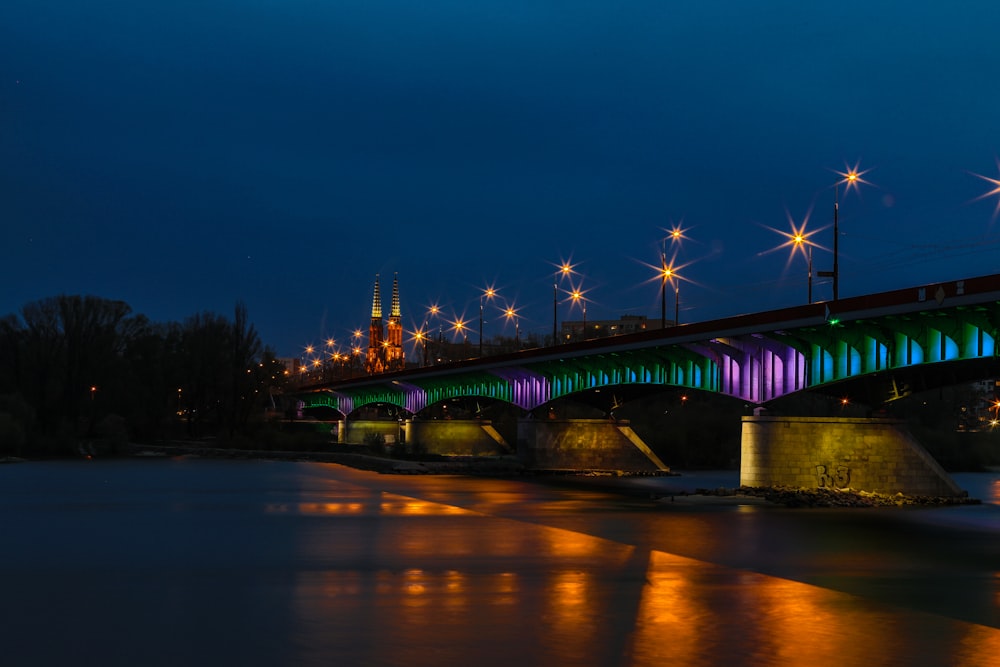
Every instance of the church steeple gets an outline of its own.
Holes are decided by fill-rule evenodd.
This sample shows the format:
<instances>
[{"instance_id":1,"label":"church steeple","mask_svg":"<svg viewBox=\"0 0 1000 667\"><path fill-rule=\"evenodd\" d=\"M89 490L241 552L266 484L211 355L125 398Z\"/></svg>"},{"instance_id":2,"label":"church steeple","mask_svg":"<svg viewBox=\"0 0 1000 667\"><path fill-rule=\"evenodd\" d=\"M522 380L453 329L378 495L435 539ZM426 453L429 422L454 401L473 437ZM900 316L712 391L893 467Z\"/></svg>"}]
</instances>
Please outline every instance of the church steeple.
<instances>
[{"instance_id":1,"label":"church steeple","mask_svg":"<svg viewBox=\"0 0 1000 667\"><path fill-rule=\"evenodd\" d=\"M394 317L398 318L401 317L398 286L398 274L394 273L390 317Z\"/></svg>"},{"instance_id":2,"label":"church steeple","mask_svg":"<svg viewBox=\"0 0 1000 667\"><path fill-rule=\"evenodd\" d=\"M378 318L380 321L382 317L379 279L379 274L376 274L374 288L372 311L371 315L373 319ZM394 286L394 292L395 290L395 284Z\"/></svg>"},{"instance_id":3,"label":"church steeple","mask_svg":"<svg viewBox=\"0 0 1000 667\"><path fill-rule=\"evenodd\" d=\"M387 344L385 348L385 370L401 370L405 365L405 358L403 348L401 314L398 285L398 274L394 274L391 302L391 308L387 328Z\"/></svg>"},{"instance_id":4,"label":"church steeple","mask_svg":"<svg viewBox=\"0 0 1000 667\"><path fill-rule=\"evenodd\" d=\"M379 275L376 274L374 287L372 311L372 315L369 330L368 348L366 357L365 368L369 374L380 373L385 370L385 361L382 314L379 281Z\"/></svg>"}]
</instances>

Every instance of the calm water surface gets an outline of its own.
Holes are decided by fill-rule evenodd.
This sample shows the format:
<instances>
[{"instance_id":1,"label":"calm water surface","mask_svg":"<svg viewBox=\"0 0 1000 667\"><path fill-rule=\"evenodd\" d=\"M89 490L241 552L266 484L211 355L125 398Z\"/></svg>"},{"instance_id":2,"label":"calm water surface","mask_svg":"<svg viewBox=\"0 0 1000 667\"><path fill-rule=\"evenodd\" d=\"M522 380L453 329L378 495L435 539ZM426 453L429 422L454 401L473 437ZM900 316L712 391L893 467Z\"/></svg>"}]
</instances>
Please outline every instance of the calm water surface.
<instances>
[{"instance_id":1,"label":"calm water surface","mask_svg":"<svg viewBox=\"0 0 1000 667\"><path fill-rule=\"evenodd\" d=\"M956 475L959 484L987 502L980 506L928 509L789 509L766 506L637 499L591 487L447 476L385 476L328 464L182 459L30 463L0 466L0 569L4 576L0 607L0 647L3 665L727 665L918 665L995 666L1000 664L1000 474ZM625 482L656 495L736 484L736 473L702 473Z\"/></svg>"}]
</instances>

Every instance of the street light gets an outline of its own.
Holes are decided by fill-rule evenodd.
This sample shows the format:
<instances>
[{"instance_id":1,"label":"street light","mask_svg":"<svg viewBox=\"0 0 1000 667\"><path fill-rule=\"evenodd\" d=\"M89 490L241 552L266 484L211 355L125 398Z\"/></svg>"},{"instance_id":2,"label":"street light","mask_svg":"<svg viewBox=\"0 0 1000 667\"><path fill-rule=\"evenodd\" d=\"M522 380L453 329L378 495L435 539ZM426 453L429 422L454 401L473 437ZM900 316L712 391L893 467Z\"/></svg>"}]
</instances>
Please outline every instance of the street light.
<instances>
[{"instance_id":1,"label":"street light","mask_svg":"<svg viewBox=\"0 0 1000 667\"><path fill-rule=\"evenodd\" d=\"M483 338L484 306L484 297L487 301L496 296L496 290L491 286L484 289L483 293L480 295L479 314L479 357L483 357Z\"/></svg>"},{"instance_id":2,"label":"street light","mask_svg":"<svg viewBox=\"0 0 1000 667\"><path fill-rule=\"evenodd\" d=\"M766 228L779 234L786 239L783 243L765 252L770 252L787 246L791 250L786 268L790 265L796 254L800 252L807 260L808 269L807 282L807 297L808 303L812 303L812 292L813 272L812 251L813 247L820 247L810 239L813 235L824 228L807 232L806 228L812 211L811 207L799 225L786 210L786 216L788 220L790 231L784 231L770 227ZM830 272L820 272L820 276Z\"/></svg>"},{"instance_id":3,"label":"street light","mask_svg":"<svg viewBox=\"0 0 1000 667\"><path fill-rule=\"evenodd\" d=\"M413 333L415 343L420 345L421 347L422 366L426 366L428 361L427 342L427 337L423 329L419 329Z\"/></svg>"},{"instance_id":4,"label":"street light","mask_svg":"<svg viewBox=\"0 0 1000 667\"><path fill-rule=\"evenodd\" d=\"M665 252L666 241L664 239L661 251L661 271L662 275L661 286L661 329L666 329L666 284L668 275L668 271L666 263Z\"/></svg>"},{"instance_id":5,"label":"street light","mask_svg":"<svg viewBox=\"0 0 1000 667\"><path fill-rule=\"evenodd\" d=\"M661 248L661 328L666 329L666 285L669 278L675 289L675 311L674 326L679 325L679 281L674 281L672 277L676 276L676 271L673 267L682 241L688 238L685 234L685 229L678 224L665 231L669 234L662 239ZM674 251L669 266L666 259L666 244L668 238Z\"/></svg>"},{"instance_id":6,"label":"street light","mask_svg":"<svg viewBox=\"0 0 1000 667\"><path fill-rule=\"evenodd\" d=\"M427 342L430 337L426 334L430 329L430 324L431 318L440 318L440 308L435 302L428 307L426 312L423 326L421 330L424 334L424 364L426 365L428 361L428 355ZM437 340L439 350L442 343L442 329L439 321L438 330L438 335Z\"/></svg>"},{"instance_id":7,"label":"street light","mask_svg":"<svg viewBox=\"0 0 1000 667\"><path fill-rule=\"evenodd\" d=\"M679 325L679 288L680 276L676 269L672 265L665 265L662 270L662 277L663 285L661 291L661 309L665 310L665 287L668 280L674 287L675 294L674 313L674 326ZM665 329L665 315L661 313L661 323Z\"/></svg>"},{"instance_id":8,"label":"street light","mask_svg":"<svg viewBox=\"0 0 1000 667\"><path fill-rule=\"evenodd\" d=\"M807 258L807 304L812 304L812 277L813 273L812 256L812 245L807 243L805 237L801 234L797 234L793 240L796 248L802 248L803 244L808 245Z\"/></svg>"},{"instance_id":9,"label":"street light","mask_svg":"<svg viewBox=\"0 0 1000 667\"><path fill-rule=\"evenodd\" d=\"M504 312L505 318L509 321L513 320L515 328L515 337L514 341L515 345L515 350L519 350L519 319L516 310L512 305L508 305Z\"/></svg>"},{"instance_id":10,"label":"street light","mask_svg":"<svg viewBox=\"0 0 1000 667\"><path fill-rule=\"evenodd\" d=\"M353 376L355 365L357 365L360 369L361 363L361 352L362 354L361 340L363 336L363 331L359 328L352 331L352 337L353 341L352 346L352 356L353 356L351 365L352 369L352 376Z\"/></svg>"},{"instance_id":11,"label":"street light","mask_svg":"<svg viewBox=\"0 0 1000 667\"><path fill-rule=\"evenodd\" d=\"M468 323L461 317L456 317L455 321L450 321L451 329L455 332L455 336L462 336L463 349L463 353L467 353L468 341L468 329L469 331Z\"/></svg>"},{"instance_id":12,"label":"street light","mask_svg":"<svg viewBox=\"0 0 1000 667\"><path fill-rule=\"evenodd\" d=\"M833 231L834 235L833 248L833 266L832 271L821 271L817 274L822 277L831 277L833 281L833 300L837 301L839 297L839 194L840 184L845 184L845 194L852 187L857 188L860 183L868 183L860 177L871 170L859 171L857 162L853 168L848 167L844 172L835 172L843 178L834 184L835 196L835 201L833 215Z\"/></svg>"},{"instance_id":13,"label":"street light","mask_svg":"<svg viewBox=\"0 0 1000 667\"><path fill-rule=\"evenodd\" d=\"M579 288L574 288L570 295L573 303L581 303L583 316L582 323L582 327L583 337L586 338L586 303L587 301L583 293Z\"/></svg>"},{"instance_id":14,"label":"street light","mask_svg":"<svg viewBox=\"0 0 1000 667\"><path fill-rule=\"evenodd\" d=\"M573 269L574 265L566 261L562 261L557 267L556 278L553 284L553 325L552 344L556 345L558 341L558 330L557 326L558 314L558 284L564 278L568 278L574 273Z\"/></svg>"},{"instance_id":15,"label":"street light","mask_svg":"<svg viewBox=\"0 0 1000 667\"><path fill-rule=\"evenodd\" d=\"M332 361L336 362L339 358L339 351L336 346L335 338L331 337L325 340L326 352L328 356L326 360L327 362ZM324 364L324 380L326 377L326 368L328 364ZM332 368L336 368L336 363L334 363Z\"/></svg>"},{"instance_id":16,"label":"street light","mask_svg":"<svg viewBox=\"0 0 1000 667\"><path fill-rule=\"evenodd\" d=\"M467 334L466 332L469 328L466 322L459 316L455 321L450 322L455 333L461 335L467 340Z\"/></svg>"}]
</instances>

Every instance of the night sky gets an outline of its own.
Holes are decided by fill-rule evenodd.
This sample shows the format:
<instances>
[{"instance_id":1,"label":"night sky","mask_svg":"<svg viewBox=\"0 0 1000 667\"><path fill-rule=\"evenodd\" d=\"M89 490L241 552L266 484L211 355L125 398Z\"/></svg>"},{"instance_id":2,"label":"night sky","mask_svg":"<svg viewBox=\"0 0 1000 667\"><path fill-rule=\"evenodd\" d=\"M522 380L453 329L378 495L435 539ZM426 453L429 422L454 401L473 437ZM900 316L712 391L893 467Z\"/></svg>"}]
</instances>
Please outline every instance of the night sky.
<instances>
[{"instance_id":1,"label":"night sky","mask_svg":"<svg viewBox=\"0 0 1000 667\"><path fill-rule=\"evenodd\" d=\"M495 305L516 304L523 332L551 333L554 266L571 259L588 300L588 320L640 313L659 319L658 253L669 229L682 228L687 239L666 249L681 268L681 321L692 321L805 303L807 260L775 248L808 214L816 270L831 269L832 211L838 174L856 166L866 182L850 192L839 189L841 297L1000 271L1000 73L1000 2L686 2L348 1L174 0L170 2L6 0L0 6L0 316L31 301L64 293L120 299L155 321L180 320L204 309L227 315L243 300L264 342L285 357L367 325L375 273L381 273L384 296L398 271L405 327L420 327L431 303L478 323L479 295L488 284L499 290ZM486 336L504 331L498 308L487 306ZM831 298L829 280L815 280L815 300ZM581 318L562 302L559 319Z\"/></svg>"}]
</instances>

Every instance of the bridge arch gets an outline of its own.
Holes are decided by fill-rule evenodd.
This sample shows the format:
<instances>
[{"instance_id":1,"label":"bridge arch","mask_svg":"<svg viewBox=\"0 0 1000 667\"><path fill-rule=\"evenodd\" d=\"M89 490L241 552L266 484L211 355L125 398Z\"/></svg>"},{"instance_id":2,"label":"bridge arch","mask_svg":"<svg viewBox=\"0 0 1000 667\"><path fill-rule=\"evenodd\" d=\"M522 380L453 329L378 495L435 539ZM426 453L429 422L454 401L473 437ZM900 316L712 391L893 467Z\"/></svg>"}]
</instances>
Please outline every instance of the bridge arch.
<instances>
[{"instance_id":1,"label":"bridge arch","mask_svg":"<svg viewBox=\"0 0 1000 667\"><path fill-rule=\"evenodd\" d=\"M600 387L635 386L673 386L722 393L759 406L794 392L823 389L868 376L873 382L911 368L997 358L996 332L1000 323L1000 279L1000 275L861 297L715 321L525 351L519 353L343 381L327 386L339 410L347 415L357 407L376 402L391 403L412 413L453 398L476 397L504 401L530 411L559 398Z\"/></svg>"}]
</instances>

